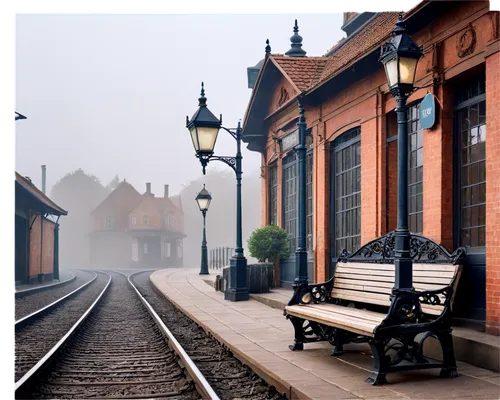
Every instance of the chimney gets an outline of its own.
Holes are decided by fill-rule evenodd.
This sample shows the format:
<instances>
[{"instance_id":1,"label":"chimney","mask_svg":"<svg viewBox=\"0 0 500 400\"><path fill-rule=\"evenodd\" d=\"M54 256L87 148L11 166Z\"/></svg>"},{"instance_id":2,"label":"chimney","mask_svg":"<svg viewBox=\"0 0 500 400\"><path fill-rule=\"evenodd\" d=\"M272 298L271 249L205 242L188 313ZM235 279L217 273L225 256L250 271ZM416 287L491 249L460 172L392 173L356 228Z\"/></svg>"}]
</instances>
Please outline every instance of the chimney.
<instances>
[{"instance_id":1,"label":"chimney","mask_svg":"<svg viewBox=\"0 0 500 400\"><path fill-rule=\"evenodd\" d=\"M169 196L169 185L167 184L165 185L164 186L164 198L168 198Z\"/></svg>"},{"instance_id":2,"label":"chimney","mask_svg":"<svg viewBox=\"0 0 500 400\"><path fill-rule=\"evenodd\" d=\"M152 183L148 182L146 184L146 194L151 195L151 184Z\"/></svg>"},{"instance_id":3,"label":"chimney","mask_svg":"<svg viewBox=\"0 0 500 400\"><path fill-rule=\"evenodd\" d=\"M46 191L46 165L42 165L41 167L42 171L42 191L45 195Z\"/></svg>"}]
</instances>

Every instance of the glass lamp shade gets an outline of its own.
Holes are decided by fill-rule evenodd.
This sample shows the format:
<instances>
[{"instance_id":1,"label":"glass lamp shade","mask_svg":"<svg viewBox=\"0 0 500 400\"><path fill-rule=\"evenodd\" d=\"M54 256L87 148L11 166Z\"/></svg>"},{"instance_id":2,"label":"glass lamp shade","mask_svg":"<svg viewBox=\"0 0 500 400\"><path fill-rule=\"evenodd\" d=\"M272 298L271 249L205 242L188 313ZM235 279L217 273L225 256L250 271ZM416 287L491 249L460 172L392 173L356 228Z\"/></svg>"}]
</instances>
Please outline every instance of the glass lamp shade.
<instances>
[{"instance_id":1,"label":"glass lamp shade","mask_svg":"<svg viewBox=\"0 0 500 400\"><path fill-rule=\"evenodd\" d=\"M209 207L211 200L211 198L196 198L200 211L207 211Z\"/></svg>"},{"instance_id":2,"label":"glass lamp shade","mask_svg":"<svg viewBox=\"0 0 500 400\"><path fill-rule=\"evenodd\" d=\"M391 88L397 85L398 81L397 58L393 58L385 63L385 67L387 78L388 83Z\"/></svg>"},{"instance_id":3,"label":"glass lamp shade","mask_svg":"<svg viewBox=\"0 0 500 400\"><path fill-rule=\"evenodd\" d=\"M409 57L396 56L395 58L391 59L385 63L385 68L388 82L390 89L398 85L414 85L415 76L418 59Z\"/></svg>"},{"instance_id":4,"label":"glass lamp shade","mask_svg":"<svg viewBox=\"0 0 500 400\"><path fill-rule=\"evenodd\" d=\"M210 194L206 189L204 184L203 189L197 194L196 199L197 203L199 207L200 211L205 212L208 210L212 198Z\"/></svg>"},{"instance_id":5,"label":"glass lamp shade","mask_svg":"<svg viewBox=\"0 0 500 400\"><path fill-rule=\"evenodd\" d=\"M190 130L192 141L196 152L207 153L213 153L217 138L219 129L218 127L210 127L198 126L194 125Z\"/></svg>"},{"instance_id":6,"label":"glass lamp shade","mask_svg":"<svg viewBox=\"0 0 500 400\"><path fill-rule=\"evenodd\" d=\"M414 82L417 64L418 59L414 58L406 57L399 57L399 79L401 84L407 84L414 85Z\"/></svg>"}]
</instances>

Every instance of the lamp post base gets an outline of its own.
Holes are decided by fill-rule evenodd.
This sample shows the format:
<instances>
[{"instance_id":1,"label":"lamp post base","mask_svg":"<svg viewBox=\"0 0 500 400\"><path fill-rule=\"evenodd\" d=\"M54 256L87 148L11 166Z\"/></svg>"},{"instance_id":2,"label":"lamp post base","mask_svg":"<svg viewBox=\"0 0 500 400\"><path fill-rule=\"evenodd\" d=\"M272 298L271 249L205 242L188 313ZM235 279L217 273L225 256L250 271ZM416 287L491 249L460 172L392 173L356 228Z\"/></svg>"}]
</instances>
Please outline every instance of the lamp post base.
<instances>
[{"instance_id":1,"label":"lamp post base","mask_svg":"<svg viewBox=\"0 0 500 400\"><path fill-rule=\"evenodd\" d=\"M306 285L308 284L307 267L307 251L302 250L298 250L295 252L296 258L296 276L293 283L292 287L294 290L298 287L305 284Z\"/></svg>"},{"instance_id":2,"label":"lamp post base","mask_svg":"<svg viewBox=\"0 0 500 400\"><path fill-rule=\"evenodd\" d=\"M231 301L244 301L249 299L249 295L247 283L247 261L245 257L238 258L234 257L230 259L228 286L224 293L224 299Z\"/></svg>"}]
</instances>

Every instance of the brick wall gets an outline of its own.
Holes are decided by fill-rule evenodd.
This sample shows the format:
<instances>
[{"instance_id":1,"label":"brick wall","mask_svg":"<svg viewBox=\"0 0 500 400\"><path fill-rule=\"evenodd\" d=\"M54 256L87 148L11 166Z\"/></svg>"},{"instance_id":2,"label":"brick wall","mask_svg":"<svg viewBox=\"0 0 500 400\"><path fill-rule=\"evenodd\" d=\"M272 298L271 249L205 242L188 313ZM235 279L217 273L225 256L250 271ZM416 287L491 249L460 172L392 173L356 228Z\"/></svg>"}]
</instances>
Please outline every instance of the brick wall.
<instances>
[{"instance_id":1,"label":"brick wall","mask_svg":"<svg viewBox=\"0 0 500 400\"><path fill-rule=\"evenodd\" d=\"M453 219L453 101L450 88L444 89L440 85L433 93L436 98L436 104L439 114L436 125L431 129L424 129L423 136L423 234L428 237L448 248L452 249Z\"/></svg>"},{"instance_id":2,"label":"brick wall","mask_svg":"<svg viewBox=\"0 0 500 400\"><path fill-rule=\"evenodd\" d=\"M364 77L348 88L332 95L314 107L306 107L307 126L313 128L314 152L314 185L313 189L315 272L316 282L329 278L330 260L330 148L332 140L352 128L361 126L362 232L362 244L395 228L397 215L397 140L387 145L385 137L397 134L396 116L393 111L397 103L387 91L386 78L381 65L372 75ZM498 16L493 18L487 13L488 1L459 3L413 36L417 44L424 46L424 56L418 65L416 85L424 87L412 95L408 102L422 99L429 90L437 97L437 124L433 129L424 131L423 197L424 209L423 233L452 250L453 223L453 101L447 81L483 63L487 42L498 36ZM500 154L500 145L498 119L494 111L500 109L498 102L498 85L500 81L498 55L491 55L487 60L487 81L487 122L488 126L487 155L487 224L491 223L487 237L487 265L489 320L498 326L499 320L498 309L500 305L500 238L500 193L499 187L500 165L492 154ZM270 136L278 133L280 128L297 116L297 108L295 103L281 110L271 118L268 134L268 147L263 166L267 168L266 161L270 159L273 145ZM465 58L457 56L457 42L471 23L476 34L475 50ZM289 89L292 97L293 91L282 76L276 83L269 101L268 113L275 112L281 86ZM280 155L278 162L278 221L281 226L282 214L282 164ZM268 223L268 193L267 178L262 185L262 223ZM441 84L433 87L432 78L440 78Z\"/></svg>"},{"instance_id":3,"label":"brick wall","mask_svg":"<svg viewBox=\"0 0 500 400\"><path fill-rule=\"evenodd\" d=\"M499 114L500 106L500 51L486 58L486 115L487 129L486 152L486 175L487 179L486 190L486 277L486 328L489 333L500 335L500 118Z\"/></svg>"}]
</instances>

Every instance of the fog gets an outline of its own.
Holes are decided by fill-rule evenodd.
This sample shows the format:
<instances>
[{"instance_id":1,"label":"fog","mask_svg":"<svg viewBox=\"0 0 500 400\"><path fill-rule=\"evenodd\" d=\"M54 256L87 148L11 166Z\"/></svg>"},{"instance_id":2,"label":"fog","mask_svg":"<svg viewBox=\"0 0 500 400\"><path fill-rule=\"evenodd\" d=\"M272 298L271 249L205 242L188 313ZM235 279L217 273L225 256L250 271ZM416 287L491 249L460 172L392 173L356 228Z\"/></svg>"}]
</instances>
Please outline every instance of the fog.
<instances>
[{"instance_id":1,"label":"fog","mask_svg":"<svg viewBox=\"0 0 500 400\"><path fill-rule=\"evenodd\" d=\"M209 246L235 246L235 174L224 164L212 162L208 168L208 175L204 178L185 126L185 117L193 114L197 107L201 80L205 82L208 106L215 115L222 113L224 126L234 127L243 116L251 93L247 86L247 67L254 65L264 57L265 40L269 38L273 54L288 51L294 20L298 20L304 48L309 56L322 55L345 34L340 30L343 15L339 14L319 15L17 15L16 23L16 110L29 118L16 123L16 170L41 188L41 164L47 165L47 191L70 215L61 218L60 246L61 266L85 266L88 255L88 213L112 190L104 188L117 176L128 181L142 194L145 189L145 182L151 182L156 193L161 192L164 184L169 184L171 195L181 194L186 221L185 264L198 264L202 217L193 199L205 181L214 198L207 220ZM260 225L260 154L243 149L243 229L245 243L249 233ZM104 190L97 189L95 194L76 195L76 188L69 185L64 195L53 193L52 188L64 177L80 169L88 176L94 176ZM222 130L215 149L217 155L235 155L235 141Z\"/></svg>"}]
</instances>

